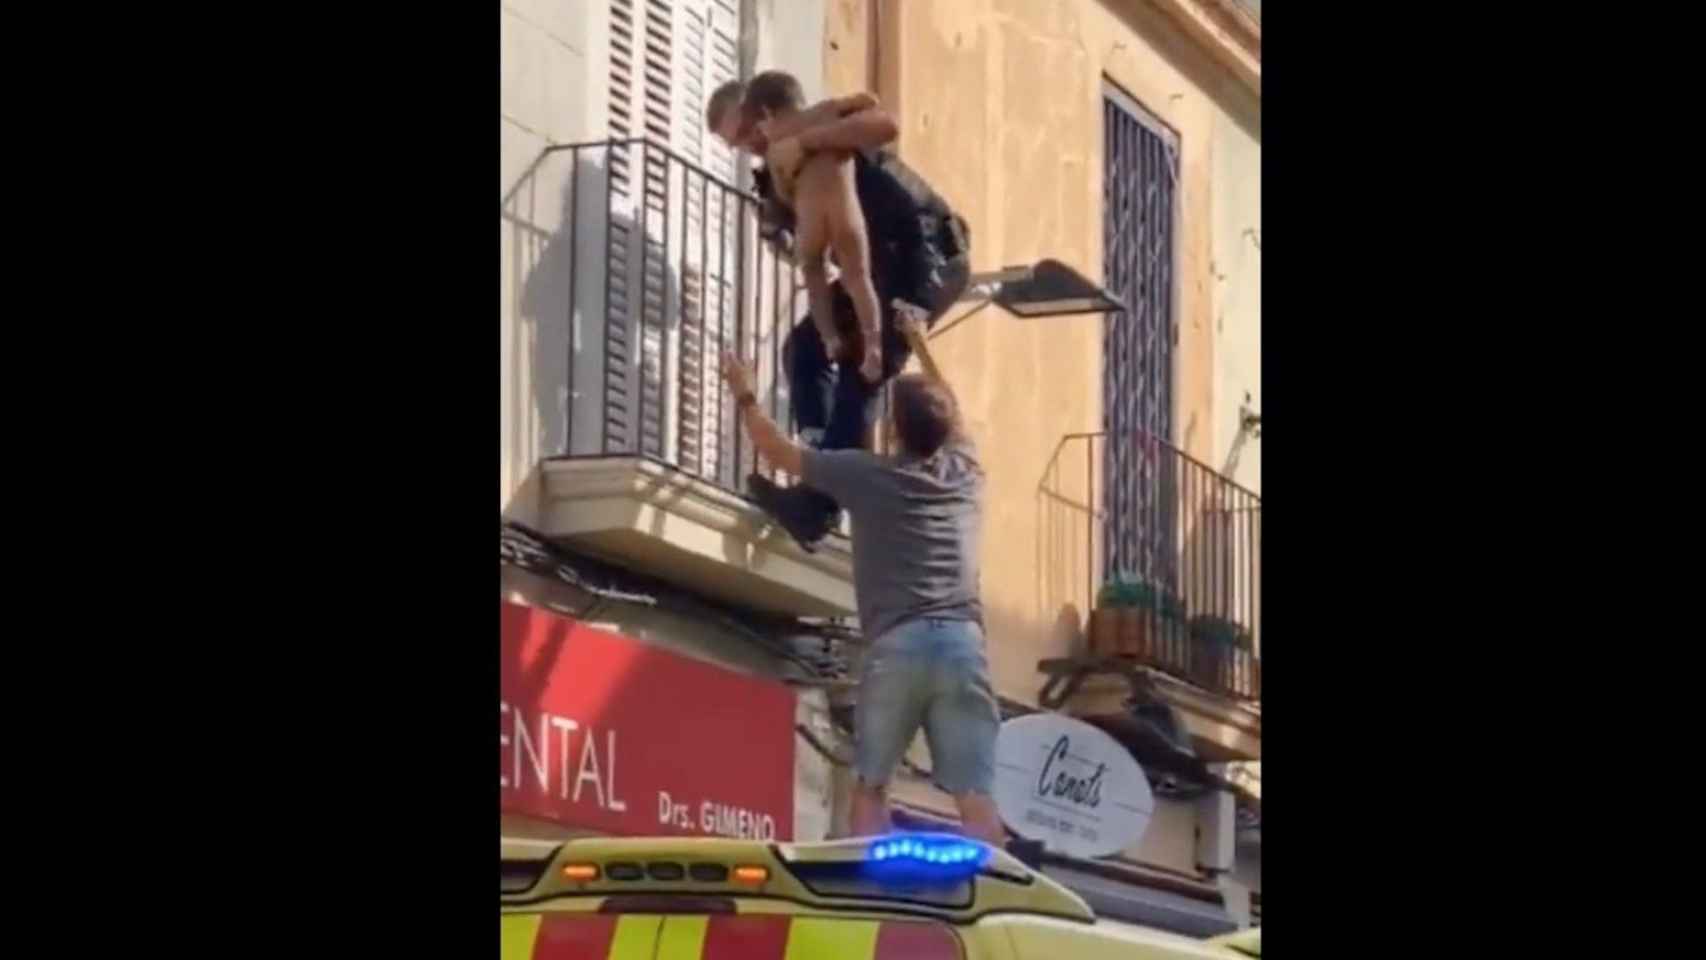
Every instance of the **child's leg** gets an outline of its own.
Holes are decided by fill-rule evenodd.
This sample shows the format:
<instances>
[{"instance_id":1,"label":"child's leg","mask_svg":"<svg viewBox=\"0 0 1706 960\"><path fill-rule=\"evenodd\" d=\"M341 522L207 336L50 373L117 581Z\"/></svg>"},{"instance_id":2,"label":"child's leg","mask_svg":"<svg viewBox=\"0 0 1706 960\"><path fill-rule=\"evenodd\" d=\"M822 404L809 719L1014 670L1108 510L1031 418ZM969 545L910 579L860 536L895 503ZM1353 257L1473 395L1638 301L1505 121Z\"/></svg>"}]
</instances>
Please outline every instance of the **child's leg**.
<instances>
[{"instance_id":1,"label":"child's leg","mask_svg":"<svg viewBox=\"0 0 1706 960\"><path fill-rule=\"evenodd\" d=\"M881 313L873 282L868 240L862 208L855 188L853 162L850 158L828 153L811 157L802 171L798 195L802 212L809 206L820 229L824 230L840 271L840 281L851 299L857 319L863 353L853 358L855 366L863 365L867 355L881 356ZM865 370L866 380L873 382L880 377L879 369Z\"/></svg>"}]
</instances>

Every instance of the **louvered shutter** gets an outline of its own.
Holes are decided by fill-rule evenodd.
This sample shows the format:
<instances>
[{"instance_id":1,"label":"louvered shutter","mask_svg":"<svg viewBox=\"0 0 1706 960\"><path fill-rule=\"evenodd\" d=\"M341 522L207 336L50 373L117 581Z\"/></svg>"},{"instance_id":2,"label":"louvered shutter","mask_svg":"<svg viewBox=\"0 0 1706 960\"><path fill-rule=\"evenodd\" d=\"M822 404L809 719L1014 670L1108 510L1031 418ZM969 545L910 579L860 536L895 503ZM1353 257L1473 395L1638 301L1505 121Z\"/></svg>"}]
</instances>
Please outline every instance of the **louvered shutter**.
<instances>
[{"instance_id":1,"label":"louvered shutter","mask_svg":"<svg viewBox=\"0 0 1706 960\"><path fill-rule=\"evenodd\" d=\"M667 214L658 184L662 172L650 152L638 144L613 146L607 159L610 201L606 271L607 292L604 321L604 453L631 452L659 456L662 452L661 405L649 402L659 385L665 286L663 252L650 222L657 213ZM667 146L671 130L672 4L667 0L609 0L609 111L611 140L643 139Z\"/></svg>"},{"instance_id":2,"label":"louvered shutter","mask_svg":"<svg viewBox=\"0 0 1706 960\"><path fill-rule=\"evenodd\" d=\"M733 329L741 264L736 242L738 208L700 169L725 182L734 182L733 153L704 130L704 102L710 91L738 73L739 8L725 0L608 0L609 134L612 140L644 139L655 147L618 146L611 149L608 164L610 204L605 279L608 285L600 334L603 356L603 451L632 452L675 462L690 470L714 477L718 461L716 439L725 404L716 380L716 357ZM688 162L672 162L666 150Z\"/></svg>"},{"instance_id":3,"label":"louvered shutter","mask_svg":"<svg viewBox=\"0 0 1706 960\"><path fill-rule=\"evenodd\" d=\"M679 398L674 410L678 442L677 461L684 469L715 478L723 460L717 439L727 404L717 378L717 358L730 333L738 300L736 279L741 269L736 232L740 208L719 184L696 172L683 170L681 208L686 218L682 239L679 326ZM704 129L704 104L712 91L738 74L739 9L724 0L688 4L682 11L681 60L678 71L678 151L723 184L735 183L734 153Z\"/></svg>"}]
</instances>

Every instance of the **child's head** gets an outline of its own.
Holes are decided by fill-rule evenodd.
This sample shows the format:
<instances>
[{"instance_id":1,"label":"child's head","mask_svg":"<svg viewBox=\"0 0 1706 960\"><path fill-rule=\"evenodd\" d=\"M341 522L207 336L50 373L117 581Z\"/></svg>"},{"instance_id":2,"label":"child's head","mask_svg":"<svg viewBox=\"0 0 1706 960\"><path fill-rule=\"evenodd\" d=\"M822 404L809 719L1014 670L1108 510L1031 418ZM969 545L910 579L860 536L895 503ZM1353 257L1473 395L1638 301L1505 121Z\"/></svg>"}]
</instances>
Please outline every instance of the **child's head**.
<instances>
[{"instance_id":1,"label":"child's head","mask_svg":"<svg viewBox=\"0 0 1706 960\"><path fill-rule=\"evenodd\" d=\"M750 140L756 125L756 119L748 117L743 105L748 86L740 80L733 80L722 85L713 91L707 102L706 111L707 129L732 148L744 148L751 149Z\"/></svg>"},{"instance_id":2,"label":"child's head","mask_svg":"<svg viewBox=\"0 0 1706 960\"><path fill-rule=\"evenodd\" d=\"M747 84L743 107L755 122L775 116L784 116L804 108L804 92L799 80L787 72L774 70L759 73Z\"/></svg>"}]
</instances>

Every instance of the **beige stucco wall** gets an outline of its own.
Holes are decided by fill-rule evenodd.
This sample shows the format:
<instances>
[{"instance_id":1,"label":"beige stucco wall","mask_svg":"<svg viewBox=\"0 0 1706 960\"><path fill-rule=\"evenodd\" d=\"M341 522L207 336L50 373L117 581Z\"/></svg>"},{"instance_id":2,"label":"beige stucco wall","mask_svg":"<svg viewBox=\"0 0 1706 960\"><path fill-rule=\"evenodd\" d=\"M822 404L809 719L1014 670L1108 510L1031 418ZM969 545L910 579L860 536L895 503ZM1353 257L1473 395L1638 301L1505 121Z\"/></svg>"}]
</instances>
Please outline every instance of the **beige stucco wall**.
<instances>
[{"instance_id":1,"label":"beige stucco wall","mask_svg":"<svg viewBox=\"0 0 1706 960\"><path fill-rule=\"evenodd\" d=\"M1104 79L1118 86L1178 134L1180 143L1175 444L1218 469L1226 461L1245 391L1260 410L1260 100L1144 0L839 0L829 5L824 71L831 90L874 87L900 118L899 150L970 220L977 271L1055 256L1098 281L1102 276L1102 111ZM1041 683L1036 661L1075 652L1091 564L1085 510L1087 451L1082 441L1061 446L1064 434L1100 430L1101 316L1023 321L990 307L933 342L934 352L955 386L989 472L983 581L994 679L1001 694L1033 704ZM1194 870L1194 820L1189 805L1165 803L1132 857L1180 870ZM1245 443L1237 478L1259 490L1259 439Z\"/></svg>"},{"instance_id":2,"label":"beige stucco wall","mask_svg":"<svg viewBox=\"0 0 1706 960\"><path fill-rule=\"evenodd\" d=\"M1215 439L1210 464L1253 492L1261 491L1261 439L1252 437L1237 445L1241 408L1246 402L1258 415L1261 410L1261 216L1260 135L1220 115L1215 122L1213 179L1211 184L1215 358L1213 396ZM1236 460L1231 461L1236 444Z\"/></svg>"},{"instance_id":3,"label":"beige stucco wall","mask_svg":"<svg viewBox=\"0 0 1706 960\"><path fill-rule=\"evenodd\" d=\"M526 523L537 520L536 466L540 458L560 452L567 427L564 415L566 392L565 361L545 358L567 357L567 300L564 201L573 166L562 157L533 168L545 146L599 139L605 123L603 98L588 93L607 89L604 65L593 61L601 40L593 31L603 29L590 12L590 0L504 0L500 7L500 328L500 508Z\"/></svg>"},{"instance_id":4,"label":"beige stucco wall","mask_svg":"<svg viewBox=\"0 0 1706 960\"><path fill-rule=\"evenodd\" d=\"M799 79L807 99L812 102L824 95L826 74L823 57L826 49L824 38L827 10L834 0L746 0L750 5L754 35L752 39L754 73L772 69L787 70Z\"/></svg>"},{"instance_id":5,"label":"beige stucco wall","mask_svg":"<svg viewBox=\"0 0 1706 960\"><path fill-rule=\"evenodd\" d=\"M825 93L840 94L862 90L874 91L875 84L869 73L871 55L874 39L869 27L869 0L826 0L822 58Z\"/></svg>"},{"instance_id":6,"label":"beige stucco wall","mask_svg":"<svg viewBox=\"0 0 1706 960\"><path fill-rule=\"evenodd\" d=\"M1102 83L1107 77L1179 134L1181 149L1175 444L1212 465L1223 462L1244 388L1255 384L1259 328L1259 253L1235 259L1236 232L1259 221L1259 100L1143 0L939 0L924 4L887 1L878 9L879 87L901 120L900 151L971 221L974 270L1057 257L1095 278L1101 278ZM1085 515L1051 494L1084 496L1086 464L1082 443L1055 454L1064 434L1100 429L1100 316L1025 321L988 309L934 341L934 351L955 384L989 470L983 598L990 609L993 669L1001 693L1034 703L1038 658L1069 653L1071 632L1056 624L1081 615L1086 587ZM838 18L857 23L859 3L831 3L831 40ZM834 52L825 61L832 83L858 74ZM1219 259L1238 272L1223 285L1213 280ZM1238 396L1217 401L1217 386ZM1217 336L1217 311L1227 319Z\"/></svg>"}]
</instances>

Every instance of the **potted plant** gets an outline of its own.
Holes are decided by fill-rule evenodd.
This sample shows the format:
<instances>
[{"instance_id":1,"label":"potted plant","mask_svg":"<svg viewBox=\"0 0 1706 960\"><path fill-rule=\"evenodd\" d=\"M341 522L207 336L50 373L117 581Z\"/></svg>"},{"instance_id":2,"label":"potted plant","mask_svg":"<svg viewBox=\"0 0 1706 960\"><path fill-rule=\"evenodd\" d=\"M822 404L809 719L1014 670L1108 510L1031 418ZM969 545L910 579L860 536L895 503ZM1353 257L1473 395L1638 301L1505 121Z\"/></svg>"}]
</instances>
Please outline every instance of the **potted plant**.
<instances>
[{"instance_id":1,"label":"potted plant","mask_svg":"<svg viewBox=\"0 0 1706 960\"><path fill-rule=\"evenodd\" d=\"M1250 652L1253 646L1251 634L1244 626L1219 616L1204 614L1192 618L1189 622L1190 646L1190 678L1201 687L1220 691L1231 691L1235 686L1232 676L1239 651Z\"/></svg>"},{"instance_id":2,"label":"potted plant","mask_svg":"<svg viewBox=\"0 0 1706 960\"><path fill-rule=\"evenodd\" d=\"M1104 584L1099 594L1096 608L1091 614L1089 632L1091 654L1129 656L1154 662L1163 649L1159 639L1174 628L1182 620L1182 606L1176 597L1141 577L1120 576Z\"/></svg>"},{"instance_id":3,"label":"potted plant","mask_svg":"<svg viewBox=\"0 0 1706 960\"><path fill-rule=\"evenodd\" d=\"M1187 622L1184 605L1181 599L1172 593L1163 591L1158 596L1158 617L1156 621L1158 632L1150 641L1152 663L1159 668L1175 674L1185 675L1189 668L1189 648Z\"/></svg>"},{"instance_id":4,"label":"potted plant","mask_svg":"<svg viewBox=\"0 0 1706 960\"><path fill-rule=\"evenodd\" d=\"M1111 656L1117 652L1118 640L1118 615L1127 603L1127 592L1121 579L1117 578L1104 583L1098 593L1095 606L1089 614L1087 632L1089 652L1093 656Z\"/></svg>"}]
</instances>

